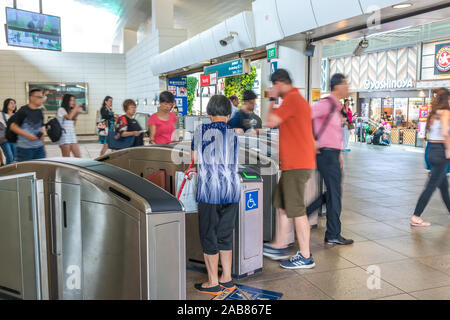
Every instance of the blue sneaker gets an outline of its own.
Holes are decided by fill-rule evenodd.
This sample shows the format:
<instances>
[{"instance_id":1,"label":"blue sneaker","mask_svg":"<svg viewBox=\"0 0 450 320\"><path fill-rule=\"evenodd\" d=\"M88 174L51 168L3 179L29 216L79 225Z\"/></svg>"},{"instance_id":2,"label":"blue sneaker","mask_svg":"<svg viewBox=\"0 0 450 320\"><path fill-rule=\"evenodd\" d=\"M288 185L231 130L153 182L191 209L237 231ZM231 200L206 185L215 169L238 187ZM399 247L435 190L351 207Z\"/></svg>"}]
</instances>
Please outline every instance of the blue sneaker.
<instances>
[{"instance_id":1,"label":"blue sneaker","mask_svg":"<svg viewBox=\"0 0 450 320\"><path fill-rule=\"evenodd\" d=\"M292 256L289 260L282 261L280 264L281 267L288 269L307 269L312 268L316 265L315 264L311 254L309 258L304 258L301 254L299 250L296 255Z\"/></svg>"},{"instance_id":2,"label":"blue sneaker","mask_svg":"<svg viewBox=\"0 0 450 320\"><path fill-rule=\"evenodd\" d=\"M268 244L264 244L263 247L263 255L273 260L281 260L289 258L289 250L288 248L280 249L276 249L271 246Z\"/></svg>"}]
</instances>

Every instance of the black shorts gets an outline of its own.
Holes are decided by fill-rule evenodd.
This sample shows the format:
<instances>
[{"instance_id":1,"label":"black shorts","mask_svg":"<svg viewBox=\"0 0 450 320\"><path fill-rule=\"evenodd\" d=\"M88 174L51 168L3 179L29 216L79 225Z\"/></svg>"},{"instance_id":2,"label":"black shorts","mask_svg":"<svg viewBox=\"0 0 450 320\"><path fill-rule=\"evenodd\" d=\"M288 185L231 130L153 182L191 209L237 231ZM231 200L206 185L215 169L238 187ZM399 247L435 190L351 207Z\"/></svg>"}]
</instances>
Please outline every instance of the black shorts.
<instances>
[{"instance_id":1,"label":"black shorts","mask_svg":"<svg viewBox=\"0 0 450 320\"><path fill-rule=\"evenodd\" d=\"M232 250L233 240L233 232L235 225L235 219L239 209L239 203L225 204L216 204L198 203L199 228L200 234L200 240L205 254L214 255L221 251Z\"/></svg>"}]
</instances>

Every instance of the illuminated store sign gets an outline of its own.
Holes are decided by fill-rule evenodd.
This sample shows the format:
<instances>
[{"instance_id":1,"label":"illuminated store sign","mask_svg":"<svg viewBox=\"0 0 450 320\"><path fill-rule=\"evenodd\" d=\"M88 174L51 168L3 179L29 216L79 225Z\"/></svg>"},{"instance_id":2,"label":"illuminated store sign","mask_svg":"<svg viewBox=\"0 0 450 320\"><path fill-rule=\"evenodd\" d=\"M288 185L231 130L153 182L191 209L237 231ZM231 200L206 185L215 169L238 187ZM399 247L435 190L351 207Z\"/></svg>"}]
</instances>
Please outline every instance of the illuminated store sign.
<instances>
[{"instance_id":1,"label":"illuminated store sign","mask_svg":"<svg viewBox=\"0 0 450 320\"><path fill-rule=\"evenodd\" d=\"M443 43L445 44L440 44L436 45L435 50L435 63L434 74L438 74L441 75L446 74L450 74L450 43Z\"/></svg>"},{"instance_id":2,"label":"illuminated store sign","mask_svg":"<svg viewBox=\"0 0 450 320\"><path fill-rule=\"evenodd\" d=\"M415 86L414 81L411 79L402 79L400 80L388 80L378 81L366 80L364 84L364 88L367 90L376 90L397 89L414 88Z\"/></svg>"}]
</instances>

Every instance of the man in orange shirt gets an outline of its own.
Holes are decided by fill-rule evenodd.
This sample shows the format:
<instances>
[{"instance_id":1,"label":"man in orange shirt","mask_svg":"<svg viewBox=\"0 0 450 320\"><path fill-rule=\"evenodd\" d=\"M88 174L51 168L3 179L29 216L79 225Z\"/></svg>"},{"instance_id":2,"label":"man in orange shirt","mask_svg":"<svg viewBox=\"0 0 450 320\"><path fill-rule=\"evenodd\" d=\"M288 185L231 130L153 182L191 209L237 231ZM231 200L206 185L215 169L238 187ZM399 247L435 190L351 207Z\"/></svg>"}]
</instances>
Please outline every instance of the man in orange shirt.
<instances>
[{"instance_id":1,"label":"man in orange shirt","mask_svg":"<svg viewBox=\"0 0 450 320\"><path fill-rule=\"evenodd\" d=\"M313 268L315 264L310 251L310 227L306 212L304 197L305 186L316 166L315 145L313 134L311 108L309 104L301 95L298 89L293 86L288 72L283 69L278 69L270 76L273 87L269 89L270 103L270 108L267 120L267 127L279 127L279 144L281 177L274 194L274 205L280 212L279 227L273 243L264 245L264 255L275 260L281 260L289 257L287 246L287 236L289 232L291 219L294 220L296 233L299 244L299 251L289 259L281 262L281 267L289 269ZM279 108L273 109L275 102L280 96L284 100Z\"/></svg>"}]
</instances>

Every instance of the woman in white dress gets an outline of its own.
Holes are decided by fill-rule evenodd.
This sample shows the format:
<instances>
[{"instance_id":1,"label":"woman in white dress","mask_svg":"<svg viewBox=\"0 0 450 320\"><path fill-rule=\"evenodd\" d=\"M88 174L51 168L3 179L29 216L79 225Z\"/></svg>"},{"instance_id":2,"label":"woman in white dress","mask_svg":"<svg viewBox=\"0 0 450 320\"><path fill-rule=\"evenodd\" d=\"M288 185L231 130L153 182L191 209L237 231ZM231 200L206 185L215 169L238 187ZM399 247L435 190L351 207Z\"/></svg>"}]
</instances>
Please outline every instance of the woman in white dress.
<instances>
[{"instance_id":1,"label":"woman in white dress","mask_svg":"<svg viewBox=\"0 0 450 320\"><path fill-rule=\"evenodd\" d=\"M75 104L75 97L69 94L65 94L63 98L61 105L57 113L57 117L63 129L62 135L59 141L59 144L63 157L70 157L73 152L74 157L81 158L81 152L77 140L74 127L76 122L76 119L79 114L83 112L82 108L81 103Z\"/></svg>"}]
</instances>

